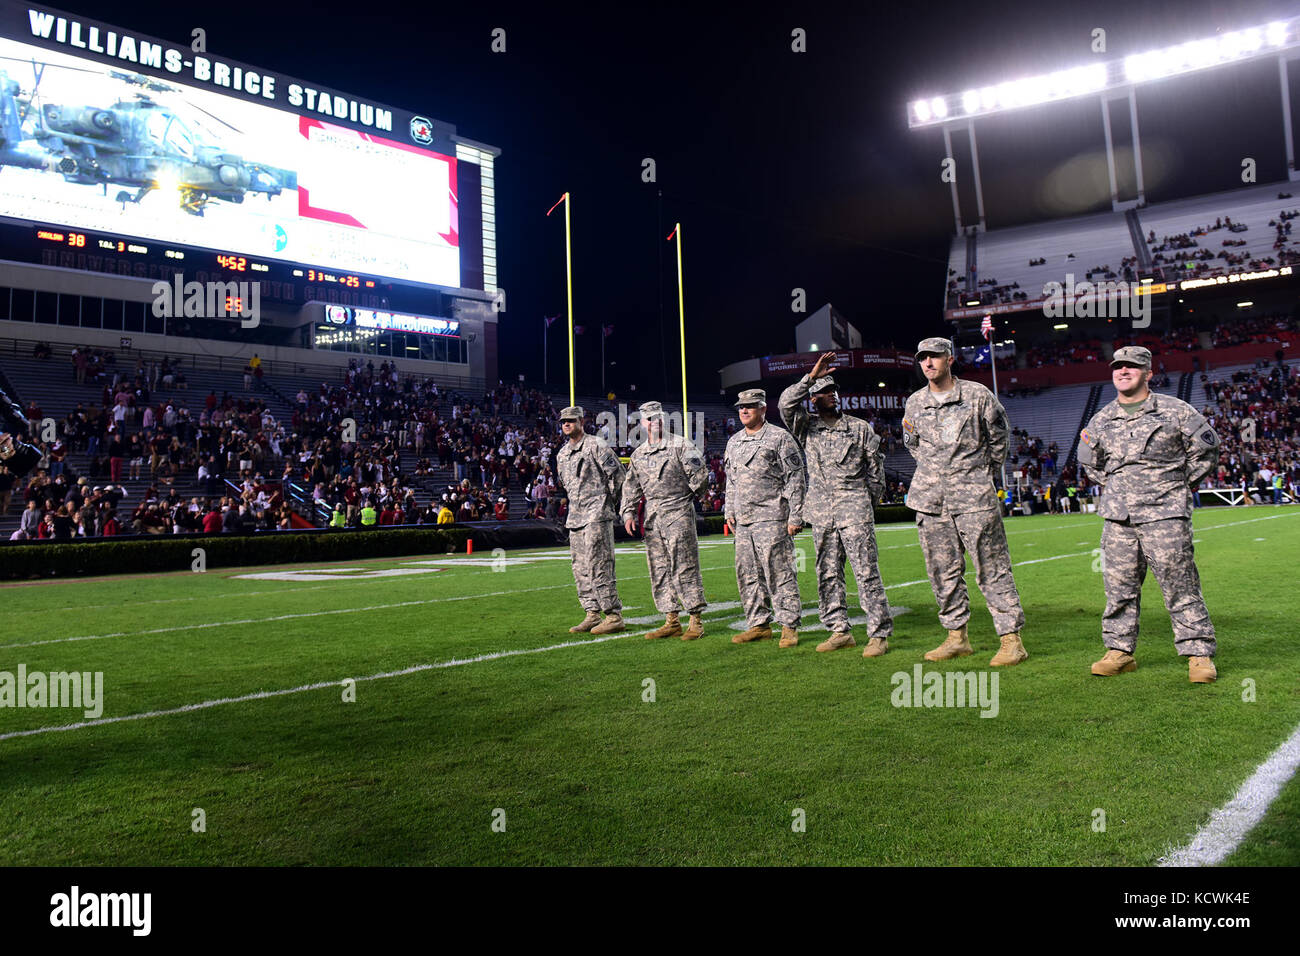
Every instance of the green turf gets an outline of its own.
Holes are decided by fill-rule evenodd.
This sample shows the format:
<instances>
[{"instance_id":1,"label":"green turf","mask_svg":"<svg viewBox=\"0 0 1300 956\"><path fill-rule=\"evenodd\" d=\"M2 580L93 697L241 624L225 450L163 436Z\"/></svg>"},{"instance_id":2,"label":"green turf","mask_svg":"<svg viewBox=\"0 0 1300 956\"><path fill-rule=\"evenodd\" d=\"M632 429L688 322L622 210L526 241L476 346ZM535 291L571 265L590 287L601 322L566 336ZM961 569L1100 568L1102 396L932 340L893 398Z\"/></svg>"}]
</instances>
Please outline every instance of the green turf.
<instances>
[{"instance_id":1,"label":"green turf","mask_svg":"<svg viewBox=\"0 0 1300 956\"><path fill-rule=\"evenodd\" d=\"M1027 614L1025 665L999 673L998 715L983 719L975 708L895 708L891 675L911 670L942 638L913 526L880 527L881 567L892 605L901 608L888 656L864 661L859 651L814 652L824 634L808 630L796 649L729 643L743 613L735 608L712 611L700 642L642 640L647 624L612 640L364 680L410 667L591 639L566 630L581 618L567 561L563 551L522 552L503 570L457 562L439 573L323 582L256 581L235 577L264 568L6 587L0 669L103 671L106 719L327 681L335 686L182 713L0 740L0 864L905 864L1148 865L1188 839L1300 722L1293 640L1295 569L1300 563L1300 507L1198 511L1197 560L1220 642L1218 684L1190 686L1155 581L1147 581L1138 671L1111 679L1091 678L1087 666L1100 655L1101 579L1094 569L1101 522L1094 516L1046 516L1007 522L1015 573ZM1298 800L1295 784L1232 862L1295 863ZM715 604L738 600L729 537L703 540L706 593ZM636 549L617 558L627 617L655 617L643 553ZM924 670L986 672L997 638L970 576L976 655ZM83 721L81 710L0 709L0 734ZM808 626L817 619L810 535L795 539L809 559L800 579ZM368 570L414 567L408 558L349 563ZM355 703L343 702L342 679L357 678ZM206 811L206 833L191 832L193 808ZM1242 701L1244 678L1255 681L1257 700ZM645 679L654 680L655 701L643 701ZM492 829L496 809L504 810L505 832Z\"/></svg>"},{"instance_id":2,"label":"green turf","mask_svg":"<svg viewBox=\"0 0 1300 956\"><path fill-rule=\"evenodd\" d=\"M1300 777L1293 777L1270 808L1264 820L1250 832L1239 848L1223 864L1229 866L1300 866Z\"/></svg>"}]
</instances>

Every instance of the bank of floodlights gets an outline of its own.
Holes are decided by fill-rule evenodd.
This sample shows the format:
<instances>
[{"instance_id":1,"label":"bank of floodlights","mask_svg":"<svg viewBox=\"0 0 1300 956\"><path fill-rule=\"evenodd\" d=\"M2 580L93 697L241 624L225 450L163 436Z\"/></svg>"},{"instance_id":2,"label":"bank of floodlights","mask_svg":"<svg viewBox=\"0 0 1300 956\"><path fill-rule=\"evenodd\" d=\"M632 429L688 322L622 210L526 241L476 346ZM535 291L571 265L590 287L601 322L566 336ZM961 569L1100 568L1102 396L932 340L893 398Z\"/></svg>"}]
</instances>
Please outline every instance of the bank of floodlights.
<instances>
[{"instance_id":1,"label":"bank of floodlights","mask_svg":"<svg viewBox=\"0 0 1300 956\"><path fill-rule=\"evenodd\" d=\"M967 90L962 93L919 98L908 105L908 123L911 128L924 127L1098 93L1265 56L1295 46L1300 38L1300 17L1297 17L1147 52Z\"/></svg>"}]
</instances>

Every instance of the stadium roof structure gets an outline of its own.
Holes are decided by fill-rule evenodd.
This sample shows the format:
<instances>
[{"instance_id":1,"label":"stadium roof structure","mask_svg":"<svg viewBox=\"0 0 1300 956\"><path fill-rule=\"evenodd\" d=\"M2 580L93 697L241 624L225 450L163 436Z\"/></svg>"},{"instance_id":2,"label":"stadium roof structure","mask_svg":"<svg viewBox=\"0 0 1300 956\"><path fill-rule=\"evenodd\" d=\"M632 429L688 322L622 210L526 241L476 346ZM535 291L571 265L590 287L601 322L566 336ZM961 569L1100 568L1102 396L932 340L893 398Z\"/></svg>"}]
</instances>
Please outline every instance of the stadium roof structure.
<instances>
[{"instance_id":1,"label":"stadium roof structure","mask_svg":"<svg viewBox=\"0 0 1300 956\"><path fill-rule=\"evenodd\" d=\"M1288 180L1300 179L1295 163L1287 61L1300 50L1300 15L1206 38L1039 75L972 87L961 93L919 97L908 104L908 122L911 129L942 127L947 158L953 156L951 132L964 126L968 132L978 221L972 228L984 232L986 222L974 121L994 114L1091 96L1099 97L1104 131L1112 210L1118 211L1146 204L1136 96L1137 86L1188 73L1274 57L1278 63ZM1136 199L1119 200L1109 103L1127 98L1133 145ZM965 232L955 176L950 182L957 234Z\"/></svg>"}]
</instances>

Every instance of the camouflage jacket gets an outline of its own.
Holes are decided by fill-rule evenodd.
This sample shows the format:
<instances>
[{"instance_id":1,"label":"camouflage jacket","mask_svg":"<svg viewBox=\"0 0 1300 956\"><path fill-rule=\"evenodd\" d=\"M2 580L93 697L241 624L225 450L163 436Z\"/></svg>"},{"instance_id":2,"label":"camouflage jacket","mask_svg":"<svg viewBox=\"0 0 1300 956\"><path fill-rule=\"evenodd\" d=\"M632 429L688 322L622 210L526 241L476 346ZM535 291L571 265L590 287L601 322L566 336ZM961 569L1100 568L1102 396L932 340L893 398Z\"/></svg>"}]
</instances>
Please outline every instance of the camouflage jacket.
<instances>
[{"instance_id":1,"label":"camouflage jacket","mask_svg":"<svg viewBox=\"0 0 1300 956\"><path fill-rule=\"evenodd\" d=\"M1164 518L1190 517L1192 508L1191 490L1218 464L1219 435L1193 407L1176 398L1151 392L1139 411L1130 417L1115 399L1098 411L1079 436L1078 461L1102 488L1098 513L1105 518L1119 520L1129 518L1138 523Z\"/></svg>"},{"instance_id":2,"label":"camouflage jacket","mask_svg":"<svg viewBox=\"0 0 1300 956\"><path fill-rule=\"evenodd\" d=\"M709 475L706 463L695 445L681 436L665 432L664 439L656 443L646 441L632 452L622 490L621 515L624 521L635 516L637 503L643 494L646 500L644 524L649 529L659 515L694 514L693 496L700 495L707 489Z\"/></svg>"},{"instance_id":3,"label":"camouflage jacket","mask_svg":"<svg viewBox=\"0 0 1300 956\"><path fill-rule=\"evenodd\" d=\"M903 422L904 445L918 463L904 502L915 511L932 514L953 514L999 509L993 477L1006 459L1009 445L1009 426L1004 408L989 389L979 383L954 377L955 386L946 393L932 393L928 385L913 393L906 402Z\"/></svg>"},{"instance_id":4,"label":"camouflage jacket","mask_svg":"<svg viewBox=\"0 0 1300 956\"><path fill-rule=\"evenodd\" d=\"M732 527L767 521L778 521L788 524L802 524L805 489L803 462L796 440L786 431L767 422L753 435L742 429L728 440L724 456L726 478L725 511L727 521Z\"/></svg>"},{"instance_id":5,"label":"camouflage jacket","mask_svg":"<svg viewBox=\"0 0 1300 956\"><path fill-rule=\"evenodd\" d=\"M812 381L806 374L803 379L786 389L780 396L779 410L786 425L803 450L807 464L808 480L806 516L814 527L847 527L875 521L871 502L879 499L884 487L883 455L880 451L880 440L868 422L842 413L835 422L829 424L818 415L812 415L804 405Z\"/></svg>"},{"instance_id":6,"label":"camouflage jacket","mask_svg":"<svg viewBox=\"0 0 1300 956\"><path fill-rule=\"evenodd\" d=\"M584 527L593 522L614 520L616 516L615 508L622 488L624 476L622 467L613 449L596 435L585 434L577 446L566 440L556 456L556 462L559 484L564 487L569 503L566 527L571 529Z\"/></svg>"}]
</instances>

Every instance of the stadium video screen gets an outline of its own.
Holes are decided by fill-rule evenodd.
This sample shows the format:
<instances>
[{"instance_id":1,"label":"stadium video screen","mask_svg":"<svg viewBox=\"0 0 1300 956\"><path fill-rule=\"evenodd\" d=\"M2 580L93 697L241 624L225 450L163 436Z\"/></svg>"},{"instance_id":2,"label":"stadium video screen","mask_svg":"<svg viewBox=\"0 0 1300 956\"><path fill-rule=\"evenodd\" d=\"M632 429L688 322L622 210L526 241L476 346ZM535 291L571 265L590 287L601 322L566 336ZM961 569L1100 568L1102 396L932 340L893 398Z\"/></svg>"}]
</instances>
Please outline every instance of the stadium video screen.
<instances>
[{"instance_id":1,"label":"stadium video screen","mask_svg":"<svg viewBox=\"0 0 1300 956\"><path fill-rule=\"evenodd\" d=\"M256 72L218 57L32 7L4 5L0 42L0 217L113 233L261 258L355 271L407 282L453 287L461 285L455 159L420 143L433 141L434 122L319 90L282 76ZM81 48L99 52L98 59L76 54Z\"/></svg>"}]
</instances>

